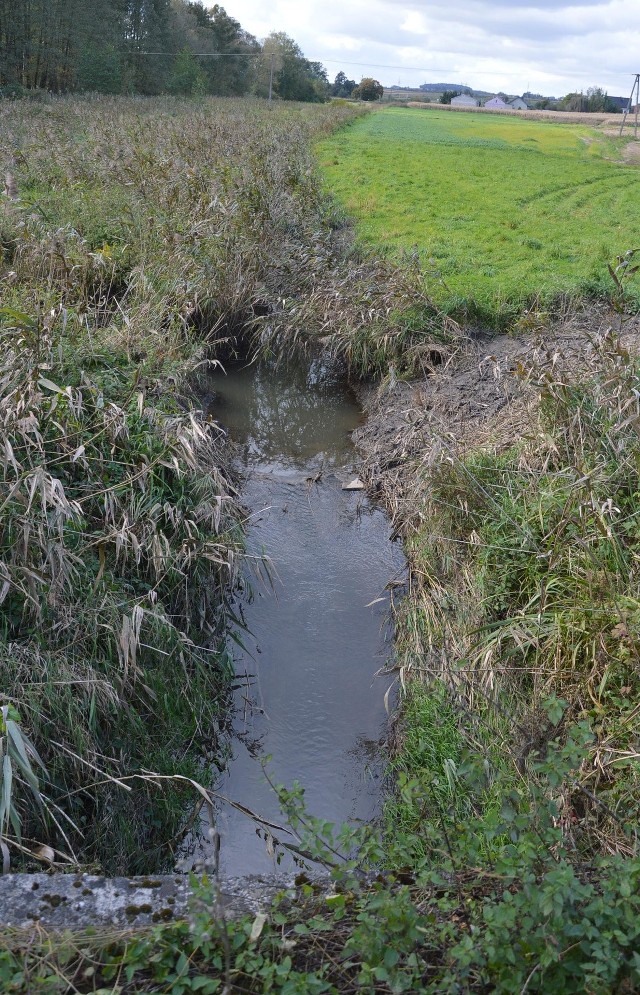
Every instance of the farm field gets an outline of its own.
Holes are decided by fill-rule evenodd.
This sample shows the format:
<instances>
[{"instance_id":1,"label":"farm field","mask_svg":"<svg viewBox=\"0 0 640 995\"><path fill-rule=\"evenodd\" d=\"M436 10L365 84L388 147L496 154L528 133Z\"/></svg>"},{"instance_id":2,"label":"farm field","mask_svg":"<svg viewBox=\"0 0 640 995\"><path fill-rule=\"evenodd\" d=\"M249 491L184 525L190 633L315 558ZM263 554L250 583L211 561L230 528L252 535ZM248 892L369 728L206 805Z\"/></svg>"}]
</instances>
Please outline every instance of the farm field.
<instances>
[{"instance_id":1,"label":"farm field","mask_svg":"<svg viewBox=\"0 0 640 995\"><path fill-rule=\"evenodd\" d=\"M607 293L611 286L606 263L635 245L640 218L640 170L620 163L621 142L583 124L560 124L487 114L464 114L391 108L359 120L350 128L321 141L319 155L329 189L356 220L360 240L393 253L417 250L430 276L428 290L448 313L497 326L509 325L535 298L538 306L548 306L560 298Z\"/></svg>"}]
</instances>

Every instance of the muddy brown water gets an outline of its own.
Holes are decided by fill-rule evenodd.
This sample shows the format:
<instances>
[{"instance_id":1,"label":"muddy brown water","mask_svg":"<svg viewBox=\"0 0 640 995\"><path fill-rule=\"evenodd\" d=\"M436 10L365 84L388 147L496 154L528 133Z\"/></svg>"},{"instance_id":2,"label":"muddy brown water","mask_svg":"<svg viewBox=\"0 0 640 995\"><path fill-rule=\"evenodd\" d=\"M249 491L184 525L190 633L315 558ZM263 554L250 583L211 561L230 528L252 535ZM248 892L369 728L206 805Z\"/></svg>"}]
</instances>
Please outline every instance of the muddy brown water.
<instances>
[{"instance_id":1,"label":"muddy brown water","mask_svg":"<svg viewBox=\"0 0 640 995\"><path fill-rule=\"evenodd\" d=\"M357 459L349 434L363 421L362 411L339 374L318 362L305 369L278 371L266 366L237 367L211 376L209 412L238 444L243 475L242 502L247 511L247 592L237 605L247 629L238 633L245 647L234 646L237 681L233 757L217 791L281 826L285 824L276 796L264 776L262 760L271 757L266 768L272 780L289 788L296 780L304 786L306 807L312 814L337 824L373 819L380 807L382 789L380 743L385 731L384 695L390 679L374 677L390 656L388 582L400 579L405 565L401 547L389 540L390 526L384 514L360 491L344 491L341 486L354 478ZM221 841L220 870L225 875L263 873L275 867L275 861L250 818L222 804L215 815ZM272 585L257 578L249 563L266 553L271 561ZM199 843L195 855L205 856L206 844Z\"/></svg>"}]
</instances>

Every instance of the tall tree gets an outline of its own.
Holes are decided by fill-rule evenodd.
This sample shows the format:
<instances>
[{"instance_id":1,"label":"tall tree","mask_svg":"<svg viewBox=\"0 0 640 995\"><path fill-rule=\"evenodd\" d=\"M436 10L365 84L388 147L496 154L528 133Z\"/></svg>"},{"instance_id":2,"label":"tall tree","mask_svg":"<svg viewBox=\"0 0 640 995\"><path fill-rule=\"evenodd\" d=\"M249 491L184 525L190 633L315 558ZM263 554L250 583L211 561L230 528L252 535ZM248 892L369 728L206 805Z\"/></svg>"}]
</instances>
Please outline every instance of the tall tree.
<instances>
[{"instance_id":1,"label":"tall tree","mask_svg":"<svg viewBox=\"0 0 640 995\"><path fill-rule=\"evenodd\" d=\"M144 94L153 94L166 91L172 61L170 31L170 0L128 0L124 5L124 42L123 47L125 67L124 76L127 89Z\"/></svg>"},{"instance_id":2,"label":"tall tree","mask_svg":"<svg viewBox=\"0 0 640 995\"><path fill-rule=\"evenodd\" d=\"M185 46L178 54L174 61L168 83L169 92L178 95L193 95L206 93L207 78L205 73L189 47Z\"/></svg>"},{"instance_id":3,"label":"tall tree","mask_svg":"<svg viewBox=\"0 0 640 995\"><path fill-rule=\"evenodd\" d=\"M305 58L297 43L284 32L274 32L266 38L263 47L263 56L256 83L256 93L264 97L268 91L269 81L273 67L273 92L279 99L311 102L322 102L328 98L330 89L325 68L319 63L310 61Z\"/></svg>"},{"instance_id":4,"label":"tall tree","mask_svg":"<svg viewBox=\"0 0 640 995\"><path fill-rule=\"evenodd\" d=\"M205 43L208 50L217 54L203 60L204 68L209 80L209 91L218 95L241 95L249 91L253 82L255 59L260 50L257 40L242 28L239 22L227 14L226 10L218 4L214 5L211 10L205 10L201 2L192 2L187 5L195 15L201 32L200 37Z\"/></svg>"},{"instance_id":5,"label":"tall tree","mask_svg":"<svg viewBox=\"0 0 640 995\"><path fill-rule=\"evenodd\" d=\"M0 85L14 84L29 88L43 88L56 92L75 89L78 81L78 67L88 46L94 41L95 47L100 48L119 42L118 11L114 0L95 0L90 4L78 0L0 0L0 50L2 54L0 65Z\"/></svg>"},{"instance_id":6,"label":"tall tree","mask_svg":"<svg viewBox=\"0 0 640 995\"><path fill-rule=\"evenodd\" d=\"M57 93L78 89L114 93L207 92L223 95L241 95L253 91L266 92L271 61L267 54L266 78L261 46L219 3L208 9L201 0L0 0L0 88L43 88ZM268 40L267 52L274 53L275 91L282 99L325 100L328 86L323 66L306 60L295 42L282 32Z\"/></svg>"},{"instance_id":7,"label":"tall tree","mask_svg":"<svg viewBox=\"0 0 640 995\"><path fill-rule=\"evenodd\" d=\"M384 91L382 84L378 81L369 77L362 79L359 85L354 89L353 94L354 98L366 101L374 101L382 98Z\"/></svg>"},{"instance_id":8,"label":"tall tree","mask_svg":"<svg viewBox=\"0 0 640 995\"><path fill-rule=\"evenodd\" d=\"M339 71L336 75L334 82L331 87L331 95L335 97L350 97L357 84L356 84L355 80L350 80L343 71Z\"/></svg>"}]
</instances>

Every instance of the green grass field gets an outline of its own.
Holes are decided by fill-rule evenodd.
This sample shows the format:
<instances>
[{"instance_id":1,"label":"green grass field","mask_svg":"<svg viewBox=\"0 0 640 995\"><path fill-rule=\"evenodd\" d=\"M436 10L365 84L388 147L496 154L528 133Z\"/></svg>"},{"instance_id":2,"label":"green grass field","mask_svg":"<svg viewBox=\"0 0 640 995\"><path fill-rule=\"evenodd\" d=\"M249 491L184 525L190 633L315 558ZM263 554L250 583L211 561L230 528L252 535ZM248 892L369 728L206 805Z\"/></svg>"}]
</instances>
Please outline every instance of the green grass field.
<instances>
[{"instance_id":1,"label":"green grass field","mask_svg":"<svg viewBox=\"0 0 640 995\"><path fill-rule=\"evenodd\" d=\"M640 169L619 163L619 142L583 125L551 123L514 117L391 108L364 118L320 143L319 156L329 188L356 219L361 241L395 252L417 248L432 277L430 291L449 314L469 316L494 325L505 325L535 299L544 307L560 297L599 294L611 289L606 262L637 244L640 226Z\"/></svg>"}]
</instances>

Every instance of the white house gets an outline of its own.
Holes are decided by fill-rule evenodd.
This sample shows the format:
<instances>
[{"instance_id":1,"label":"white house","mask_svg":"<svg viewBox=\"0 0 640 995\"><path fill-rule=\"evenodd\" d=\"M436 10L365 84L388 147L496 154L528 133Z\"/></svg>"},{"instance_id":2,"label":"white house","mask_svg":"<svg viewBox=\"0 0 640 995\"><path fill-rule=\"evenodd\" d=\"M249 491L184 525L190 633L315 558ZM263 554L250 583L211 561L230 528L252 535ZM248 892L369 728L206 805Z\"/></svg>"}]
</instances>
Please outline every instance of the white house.
<instances>
[{"instance_id":1,"label":"white house","mask_svg":"<svg viewBox=\"0 0 640 995\"><path fill-rule=\"evenodd\" d=\"M451 99L451 105L454 106L477 107L479 103L477 99L468 94L461 94Z\"/></svg>"},{"instance_id":2,"label":"white house","mask_svg":"<svg viewBox=\"0 0 640 995\"><path fill-rule=\"evenodd\" d=\"M487 109L505 109L509 106L501 97L497 96L492 98L483 105Z\"/></svg>"},{"instance_id":3,"label":"white house","mask_svg":"<svg viewBox=\"0 0 640 995\"><path fill-rule=\"evenodd\" d=\"M520 110L527 110L528 106L524 100L517 96L514 100L510 101L508 105L511 109Z\"/></svg>"}]
</instances>

